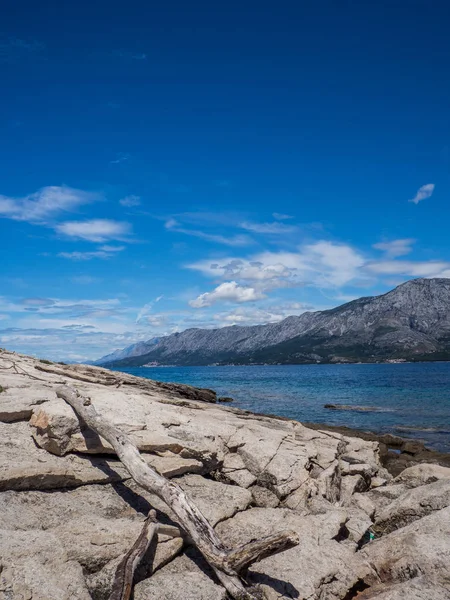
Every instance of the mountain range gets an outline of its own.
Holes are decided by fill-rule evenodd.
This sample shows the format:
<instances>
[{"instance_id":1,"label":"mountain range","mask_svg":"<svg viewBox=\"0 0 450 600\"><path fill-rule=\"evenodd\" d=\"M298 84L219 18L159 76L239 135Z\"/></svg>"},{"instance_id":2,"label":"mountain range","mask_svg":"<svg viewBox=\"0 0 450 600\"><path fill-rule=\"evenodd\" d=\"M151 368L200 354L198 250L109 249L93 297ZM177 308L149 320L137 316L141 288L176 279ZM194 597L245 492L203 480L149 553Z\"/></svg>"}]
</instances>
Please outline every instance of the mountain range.
<instances>
[{"instance_id":1,"label":"mountain range","mask_svg":"<svg viewBox=\"0 0 450 600\"><path fill-rule=\"evenodd\" d=\"M450 360L450 279L436 278L411 280L380 296L359 298L331 310L304 313L299 316L290 316L277 323L253 326L231 326L215 329L191 329L132 345L101 358L95 364L116 367L142 366L150 363L164 365L259 364L290 364L344 362L376 362L388 360Z\"/></svg>"}]
</instances>

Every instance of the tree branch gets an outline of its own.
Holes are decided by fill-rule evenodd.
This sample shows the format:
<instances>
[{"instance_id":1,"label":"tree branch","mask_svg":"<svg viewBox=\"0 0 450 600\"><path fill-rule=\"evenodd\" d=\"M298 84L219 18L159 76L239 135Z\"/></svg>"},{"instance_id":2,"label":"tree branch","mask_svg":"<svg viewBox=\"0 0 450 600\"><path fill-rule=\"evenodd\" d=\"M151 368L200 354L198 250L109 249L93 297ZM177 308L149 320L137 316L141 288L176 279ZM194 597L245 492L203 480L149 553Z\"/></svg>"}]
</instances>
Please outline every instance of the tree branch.
<instances>
[{"instance_id":1,"label":"tree branch","mask_svg":"<svg viewBox=\"0 0 450 600\"><path fill-rule=\"evenodd\" d=\"M291 531L285 531L245 544L229 552L228 557L228 564L238 573L243 569L255 562L258 562L264 558L284 551L296 546L299 542L299 538L297 534Z\"/></svg>"},{"instance_id":2,"label":"tree branch","mask_svg":"<svg viewBox=\"0 0 450 600\"><path fill-rule=\"evenodd\" d=\"M65 400L85 423L112 445L118 456L134 480L146 490L158 496L171 508L181 527L214 570L218 578L233 599L238 600L258 600L254 592L245 588L237 573L237 569L248 565L264 556L281 551L298 543L298 536L293 532L282 533L245 546L232 553L226 548L214 530L201 512L178 485L162 476L145 462L129 437L97 413L89 398L81 396L75 388L65 386L56 389L57 396Z\"/></svg>"},{"instance_id":3,"label":"tree branch","mask_svg":"<svg viewBox=\"0 0 450 600\"><path fill-rule=\"evenodd\" d=\"M158 524L156 521L156 512L152 510L146 520L141 533L131 548L124 557L117 567L111 593L109 600L130 600L133 588L133 580L135 571L148 549L151 542L154 537L158 532Z\"/></svg>"}]
</instances>

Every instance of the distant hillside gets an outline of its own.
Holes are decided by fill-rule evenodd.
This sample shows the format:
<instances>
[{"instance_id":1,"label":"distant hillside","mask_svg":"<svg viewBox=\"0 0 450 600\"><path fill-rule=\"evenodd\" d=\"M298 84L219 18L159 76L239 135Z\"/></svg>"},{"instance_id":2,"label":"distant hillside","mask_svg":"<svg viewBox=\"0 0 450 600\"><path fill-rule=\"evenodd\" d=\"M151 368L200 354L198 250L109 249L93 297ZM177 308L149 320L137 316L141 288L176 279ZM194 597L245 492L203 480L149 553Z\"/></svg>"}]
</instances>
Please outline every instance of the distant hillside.
<instances>
[{"instance_id":1,"label":"distant hillside","mask_svg":"<svg viewBox=\"0 0 450 600\"><path fill-rule=\"evenodd\" d=\"M91 363L95 365L99 365L111 363L122 359L134 357L143 355L151 351L154 346L159 342L159 338L153 338L145 342L139 342L131 345L121 350L119 348L110 354L104 356L96 361Z\"/></svg>"},{"instance_id":2,"label":"distant hillside","mask_svg":"<svg viewBox=\"0 0 450 600\"><path fill-rule=\"evenodd\" d=\"M392 359L423 360L450 360L450 279L414 279L381 296L361 298L330 310L289 317L277 323L250 327L234 326L217 329L191 329L147 342L135 345L102 358L96 364L119 367L141 366L153 361L163 365L250 364L260 363L275 364L293 364L331 362L367 362Z\"/></svg>"}]
</instances>

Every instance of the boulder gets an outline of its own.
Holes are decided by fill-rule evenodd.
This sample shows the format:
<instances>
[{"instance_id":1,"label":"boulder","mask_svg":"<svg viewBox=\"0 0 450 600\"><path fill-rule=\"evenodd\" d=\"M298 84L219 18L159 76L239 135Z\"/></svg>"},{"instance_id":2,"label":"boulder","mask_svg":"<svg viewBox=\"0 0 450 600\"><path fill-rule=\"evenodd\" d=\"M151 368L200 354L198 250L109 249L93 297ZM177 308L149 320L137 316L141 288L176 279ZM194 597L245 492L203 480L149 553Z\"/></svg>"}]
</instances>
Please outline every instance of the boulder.
<instances>
[{"instance_id":1,"label":"boulder","mask_svg":"<svg viewBox=\"0 0 450 600\"><path fill-rule=\"evenodd\" d=\"M259 507L270 508L276 508L279 504L279 500L277 496L272 492L266 488L256 485L250 488L254 504Z\"/></svg>"},{"instance_id":2,"label":"boulder","mask_svg":"<svg viewBox=\"0 0 450 600\"><path fill-rule=\"evenodd\" d=\"M404 484L408 487L417 487L443 479L450 479L450 468L434 464L420 463L404 470L394 479L395 483L400 483Z\"/></svg>"},{"instance_id":3,"label":"boulder","mask_svg":"<svg viewBox=\"0 0 450 600\"><path fill-rule=\"evenodd\" d=\"M256 476L251 473L246 467L242 458L239 454L230 452L225 456L221 472L224 480L242 487L247 488L256 482Z\"/></svg>"},{"instance_id":4,"label":"boulder","mask_svg":"<svg viewBox=\"0 0 450 600\"><path fill-rule=\"evenodd\" d=\"M401 528L435 511L437 511L450 505L450 479L437 480L433 483L408 490L384 508L377 514L374 529L377 533L384 535Z\"/></svg>"},{"instance_id":5,"label":"boulder","mask_svg":"<svg viewBox=\"0 0 450 600\"><path fill-rule=\"evenodd\" d=\"M366 583L370 584L403 582L420 576L426 580L443 586L450 591L449 573L448 568L450 561L450 506L417 520L410 524L363 547L360 553L365 560L373 567L375 574L365 579Z\"/></svg>"}]
</instances>

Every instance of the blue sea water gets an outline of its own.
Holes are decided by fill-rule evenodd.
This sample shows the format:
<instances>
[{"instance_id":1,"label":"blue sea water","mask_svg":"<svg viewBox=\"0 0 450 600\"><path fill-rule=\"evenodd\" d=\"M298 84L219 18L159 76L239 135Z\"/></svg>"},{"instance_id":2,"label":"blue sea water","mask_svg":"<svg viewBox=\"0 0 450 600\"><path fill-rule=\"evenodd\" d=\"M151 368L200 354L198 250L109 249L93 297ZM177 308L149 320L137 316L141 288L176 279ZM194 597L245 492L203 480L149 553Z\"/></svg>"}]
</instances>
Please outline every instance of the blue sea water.
<instances>
[{"instance_id":1,"label":"blue sea water","mask_svg":"<svg viewBox=\"0 0 450 600\"><path fill-rule=\"evenodd\" d=\"M379 433L391 433L405 437L423 440L430 449L450 452L450 363L403 363L397 364L286 365L278 366L155 367L151 368L145 367L122 369L128 373L161 381L182 383L214 389L220 396L229 396L235 399L234 406L253 411L289 417L301 421L346 426ZM370 407L377 407L373 412L334 411L323 408L328 403Z\"/></svg>"}]
</instances>

